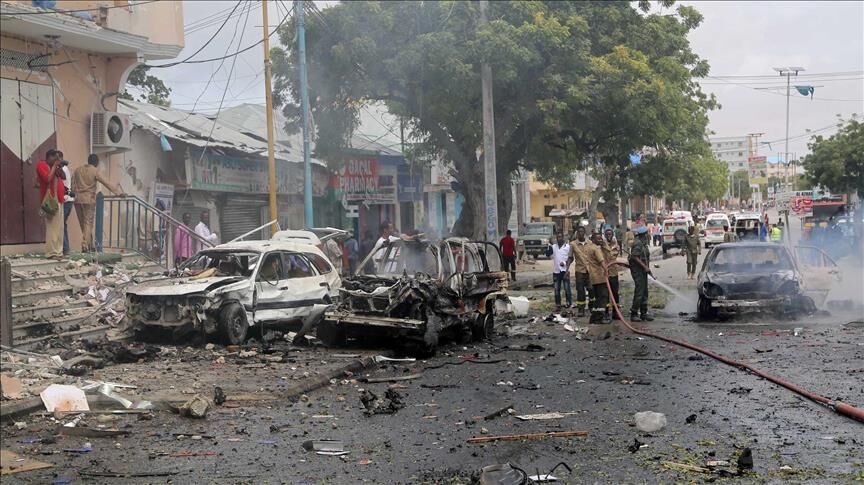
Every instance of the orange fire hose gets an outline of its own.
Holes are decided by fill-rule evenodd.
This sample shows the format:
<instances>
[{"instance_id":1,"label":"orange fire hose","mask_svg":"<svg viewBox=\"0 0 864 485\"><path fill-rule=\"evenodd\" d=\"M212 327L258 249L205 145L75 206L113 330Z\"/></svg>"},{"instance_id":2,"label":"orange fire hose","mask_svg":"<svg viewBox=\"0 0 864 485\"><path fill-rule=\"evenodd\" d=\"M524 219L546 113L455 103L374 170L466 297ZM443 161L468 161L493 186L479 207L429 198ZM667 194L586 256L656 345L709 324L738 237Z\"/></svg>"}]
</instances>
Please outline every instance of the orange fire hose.
<instances>
[{"instance_id":1,"label":"orange fire hose","mask_svg":"<svg viewBox=\"0 0 864 485\"><path fill-rule=\"evenodd\" d=\"M636 334L650 337L670 343L698 352L733 367L746 371L790 390L808 399L825 406L839 414L864 422L864 410L839 401L833 401L824 396L815 393L758 369L748 364L718 354L690 343L650 332L633 327L630 322L626 320L614 297L609 279L609 268L614 265L629 267L629 265L613 261L605 266L606 282L610 301L619 318L630 331ZM637 259L638 263L650 274L650 269L642 262Z\"/></svg>"}]
</instances>

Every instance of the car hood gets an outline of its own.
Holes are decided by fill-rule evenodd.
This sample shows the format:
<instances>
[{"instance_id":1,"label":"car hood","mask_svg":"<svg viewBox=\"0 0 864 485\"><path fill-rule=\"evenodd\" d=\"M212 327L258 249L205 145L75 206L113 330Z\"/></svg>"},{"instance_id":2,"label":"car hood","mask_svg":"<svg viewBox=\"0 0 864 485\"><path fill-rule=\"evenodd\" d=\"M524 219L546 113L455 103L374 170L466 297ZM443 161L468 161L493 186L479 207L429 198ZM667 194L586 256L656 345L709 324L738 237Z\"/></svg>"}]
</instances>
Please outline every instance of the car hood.
<instances>
[{"instance_id":1,"label":"car hood","mask_svg":"<svg viewBox=\"0 0 864 485\"><path fill-rule=\"evenodd\" d=\"M790 281L797 281L797 277L795 271L791 270L778 270L780 271L766 272L740 273L736 272L707 272L703 280L720 286L725 290L727 294L744 293L776 293L786 283Z\"/></svg>"},{"instance_id":2,"label":"car hood","mask_svg":"<svg viewBox=\"0 0 864 485\"><path fill-rule=\"evenodd\" d=\"M127 290L127 294L132 294L140 296L174 296L205 292L221 286L225 286L229 284L244 281L246 278L238 276L221 276L199 279L195 280L188 277L180 278L166 278L142 283L132 287Z\"/></svg>"}]
</instances>

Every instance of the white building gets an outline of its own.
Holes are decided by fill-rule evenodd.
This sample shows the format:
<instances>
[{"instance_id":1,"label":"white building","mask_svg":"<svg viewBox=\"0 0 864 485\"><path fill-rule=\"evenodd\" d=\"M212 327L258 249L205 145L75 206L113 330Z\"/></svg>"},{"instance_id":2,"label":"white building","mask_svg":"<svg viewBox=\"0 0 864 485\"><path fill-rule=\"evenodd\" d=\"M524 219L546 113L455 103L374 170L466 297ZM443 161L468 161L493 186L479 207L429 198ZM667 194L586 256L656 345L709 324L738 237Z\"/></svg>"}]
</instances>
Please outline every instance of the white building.
<instances>
[{"instance_id":1,"label":"white building","mask_svg":"<svg viewBox=\"0 0 864 485\"><path fill-rule=\"evenodd\" d=\"M742 170L748 170L748 159L750 155L751 147L751 137L746 136L726 137L715 137L709 138L710 148L716 159L726 162L730 173Z\"/></svg>"}]
</instances>

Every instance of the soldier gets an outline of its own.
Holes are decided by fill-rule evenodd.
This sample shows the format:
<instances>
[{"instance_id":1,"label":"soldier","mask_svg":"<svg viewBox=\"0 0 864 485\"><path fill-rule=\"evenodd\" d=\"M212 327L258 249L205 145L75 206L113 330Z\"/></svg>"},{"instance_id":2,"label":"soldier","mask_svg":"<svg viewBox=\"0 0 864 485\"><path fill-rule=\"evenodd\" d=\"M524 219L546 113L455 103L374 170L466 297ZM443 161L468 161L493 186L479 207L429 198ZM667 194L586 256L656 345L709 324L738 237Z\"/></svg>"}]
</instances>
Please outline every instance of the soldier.
<instances>
[{"instance_id":1,"label":"soldier","mask_svg":"<svg viewBox=\"0 0 864 485\"><path fill-rule=\"evenodd\" d=\"M619 275L621 269L619 265L608 266L613 262L617 260L621 252L618 242L616 241L612 230L607 228L605 232L605 239L603 247L605 262L609 276L609 281L612 293L611 296L614 300L616 304L620 305L619 290L620 286ZM618 320L618 313L612 310L611 300L606 306L607 317L611 310L611 320Z\"/></svg>"},{"instance_id":2,"label":"soldier","mask_svg":"<svg viewBox=\"0 0 864 485\"><path fill-rule=\"evenodd\" d=\"M688 230L688 234L685 239L685 247L684 247L687 260L687 279L694 279L697 266L698 255L700 254L700 241L698 233L696 231L696 226L690 226Z\"/></svg>"},{"instance_id":3,"label":"soldier","mask_svg":"<svg viewBox=\"0 0 864 485\"><path fill-rule=\"evenodd\" d=\"M585 227L580 225L577 229L576 234L576 239L570 243L575 275L576 293L576 305L578 309L577 316L585 316L585 314L593 295L587 263L587 247L590 242L586 240Z\"/></svg>"},{"instance_id":4,"label":"soldier","mask_svg":"<svg viewBox=\"0 0 864 485\"><path fill-rule=\"evenodd\" d=\"M596 324L605 323L609 323L609 319L607 314L608 292L606 284L606 272L605 268L606 258L603 249L604 244L602 235L598 232L593 232L591 240L593 243L585 246L586 261L594 296L589 323Z\"/></svg>"},{"instance_id":5,"label":"soldier","mask_svg":"<svg viewBox=\"0 0 864 485\"><path fill-rule=\"evenodd\" d=\"M631 276L633 277L635 287L632 305L630 315L632 321L638 317L643 321L653 321L654 319L647 314L648 298L648 276L652 274L650 268L650 248L647 244L647 229L643 226L637 226L633 228L634 238L634 243L630 253L629 259Z\"/></svg>"},{"instance_id":6,"label":"soldier","mask_svg":"<svg viewBox=\"0 0 864 485\"><path fill-rule=\"evenodd\" d=\"M724 232L724 243L737 242L738 242L739 239L737 235L734 231L730 231L730 230L729 226L725 225L723 226Z\"/></svg>"}]
</instances>

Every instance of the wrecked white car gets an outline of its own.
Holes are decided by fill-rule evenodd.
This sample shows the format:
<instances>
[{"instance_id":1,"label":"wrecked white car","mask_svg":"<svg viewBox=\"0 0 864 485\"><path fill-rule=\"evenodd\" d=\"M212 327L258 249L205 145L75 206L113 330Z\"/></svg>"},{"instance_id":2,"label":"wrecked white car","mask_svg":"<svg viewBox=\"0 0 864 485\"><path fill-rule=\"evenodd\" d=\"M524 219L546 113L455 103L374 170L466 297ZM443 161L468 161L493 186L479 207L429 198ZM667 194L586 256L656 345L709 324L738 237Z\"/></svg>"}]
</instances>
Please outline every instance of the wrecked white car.
<instances>
[{"instance_id":1,"label":"wrecked white car","mask_svg":"<svg viewBox=\"0 0 864 485\"><path fill-rule=\"evenodd\" d=\"M332 346L344 345L348 338L373 340L377 343L389 344L419 355L432 355L442 337L450 336L464 340L489 338L493 332L495 301L500 298L505 300L509 274L501 270L500 254L495 244L451 238L437 243L418 241L397 241L373 252L360 265L360 274L345 279L339 302L328 311L317 329L317 336L326 344Z\"/></svg>"},{"instance_id":2,"label":"wrecked white car","mask_svg":"<svg viewBox=\"0 0 864 485\"><path fill-rule=\"evenodd\" d=\"M246 339L250 326L271 324L298 328L311 314L315 305L331 304L338 295L342 280L322 251L313 245L289 241L246 241L225 244L199 252L168 277L139 284L128 289L126 295L127 325L138 332L155 327L173 330L175 338L196 332L207 336L218 333L224 342L237 345Z\"/></svg>"}]
</instances>

